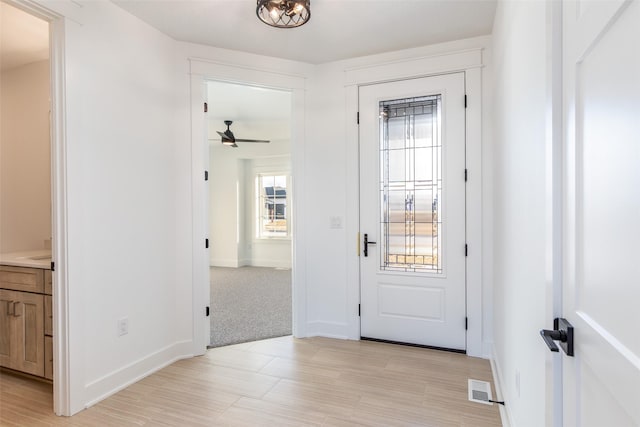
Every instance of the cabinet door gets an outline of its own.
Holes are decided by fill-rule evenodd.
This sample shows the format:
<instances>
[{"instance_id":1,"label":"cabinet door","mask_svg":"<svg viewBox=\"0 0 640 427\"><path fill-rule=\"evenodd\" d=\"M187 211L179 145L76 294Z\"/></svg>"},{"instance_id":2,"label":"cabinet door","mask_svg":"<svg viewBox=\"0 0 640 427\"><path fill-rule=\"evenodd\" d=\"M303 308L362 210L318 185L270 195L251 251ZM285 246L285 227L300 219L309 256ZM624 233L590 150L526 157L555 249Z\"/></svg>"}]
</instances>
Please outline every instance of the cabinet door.
<instances>
[{"instance_id":1,"label":"cabinet door","mask_svg":"<svg viewBox=\"0 0 640 427\"><path fill-rule=\"evenodd\" d=\"M45 355L44 376L48 379L53 380L53 338L50 336L45 336Z\"/></svg>"},{"instance_id":2,"label":"cabinet door","mask_svg":"<svg viewBox=\"0 0 640 427\"><path fill-rule=\"evenodd\" d=\"M52 302L52 295L44 295L44 331L45 335L52 336L53 334L53 325Z\"/></svg>"},{"instance_id":3,"label":"cabinet door","mask_svg":"<svg viewBox=\"0 0 640 427\"><path fill-rule=\"evenodd\" d=\"M12 298L13 292L4 290L0 290L0 366L9 367L11 366L11 362L15 359L15 346L13 337L15 336L14 330L15 326L13 311L14 301Z\"/></svg>"},{"instance_id":4,"label":"cabinet door","mask_svg":"<svg viewBox=\"0 0 640 427\"><path fill-rule=\"evenodd\" d=\"M18 292L18 304L14 304L14 319L17 323L15 340L17 346L16 365L15 369L35 375L40 376L44 376L44 297L43 295Z\"/></svg>"}]
</instances>

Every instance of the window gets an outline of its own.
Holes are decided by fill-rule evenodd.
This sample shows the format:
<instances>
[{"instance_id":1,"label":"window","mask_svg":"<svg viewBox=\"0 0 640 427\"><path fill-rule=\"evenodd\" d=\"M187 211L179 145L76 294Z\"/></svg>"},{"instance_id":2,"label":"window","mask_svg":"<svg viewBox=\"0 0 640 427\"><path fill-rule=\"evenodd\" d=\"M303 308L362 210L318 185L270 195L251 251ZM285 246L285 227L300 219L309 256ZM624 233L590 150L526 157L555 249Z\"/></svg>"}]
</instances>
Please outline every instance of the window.
<instances>
[{"instance_id":1,"label":"window","mask_svg":"<svg viewBox=\"0 0 640 427\"><path fill-rule=\"evenodd\" d=\"M442 145L440 127L441 95L380 102L380 120L381 180L380 184L382 241L381 266L383 270L442 273L442 261L441 257L442 237L441 205L442 195Z\"/></svg>"},{"instance_id":2,"label":"window","mask_svg":"<svg viewBox=\"0 0 640 427\"><path fill-rule=\"evenodd\" d=\"M287 175L282 174L278 175L265 175L257 176L257 204L258 210L257 238L285 238L289 236L289 217L287 209Z\"/></svg>"}]
</instances>

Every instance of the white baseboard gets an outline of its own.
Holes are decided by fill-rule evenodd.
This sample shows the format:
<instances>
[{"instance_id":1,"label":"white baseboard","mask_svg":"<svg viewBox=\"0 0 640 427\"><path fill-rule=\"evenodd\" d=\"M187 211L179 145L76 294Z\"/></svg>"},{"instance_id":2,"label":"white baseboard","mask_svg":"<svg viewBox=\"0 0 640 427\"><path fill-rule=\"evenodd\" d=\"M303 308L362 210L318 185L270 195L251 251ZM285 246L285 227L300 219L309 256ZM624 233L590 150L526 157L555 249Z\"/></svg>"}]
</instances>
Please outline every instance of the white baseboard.
<instances>
[{"instance_id":1,"label":"white baseboard","mask_svg":"<svg viewBox=\"0 0 640 427\"><path fill-rule=\"evenodd\" d=\"M307 322L306 331L306 337L313 337L318 336L338 339L349 339L348 330L349 332L348 324L341 322L319 321Z\"/></svg>"},{"instance_id":2,"label":"white baseboard","mask_svg":"<svg viewBox=\"0 0 640 427\"><path fill-rule=\"evenodd\" d=\"M240 265L237 259L215 259L211 258L210 261L209 265L213 267L225 267L236 268Z\"/></svg>"},{"instance_id":3,"label":"white baseboard","mask_svg":"<svg viewBox=\"0 0 640 427\"><path fill-rule=\"evenodd\" d=\"M292 267L290 259L286 261L274 260L269 260L253 259L250 264L252 266L257 267L278 268L291 269Z\"/></svg>"},{"instance_id":4,"label":"white baseboard","mask_svg":"<svg viewBox=\"0 0 640 427\"><path fill-rule=\"evenodd\" d=\"M501 370L499 362L496 354L495 347L492 346L492 356L490 360L492 370L494 385L496 392L496 400L501 401L505 400L503 392L504 388L503 380L504 376ZM510 427L513 425L511 421L513 419L510 413L510 408L506 405L498 405L503 427Z\"/></svg>"},{"instance_id":5,"label":"white baseboard","mask_svg":"<svg viewBox=\"0 0 640 427\"><path fill-rule=\"evenodd\" d=\"M89 383L85 387L85 408L90 407L136 382L179 360L187 358L193 357L193 344L191 340L174 343L147 356L129 364L98 379Z\"/></svg>"},{"instance_id":6,"label":"white baseboard","mask_svg":"<svg viewBox=\"0 0 640 427\"><path fill-rule=\"evenodd\" d=\"M276 260L246 259L236 260L238 259L210 259L209 265L212 267L218 267L237 268L245 266L263 267L270 268L280 268L291 269L292 265L290 260L284 261Z\"/></svg>"},{"instance_id":7,"label":"white baseboard","mask_svg":"<svg viewBox=\"0 0 640 427\"><path fill-rule=\"evenodd\" d=\"M483 358L491 360L493 357L493 342L491 341L483 341L482 346L482 356Z\"/></svg>"}]
</instances>

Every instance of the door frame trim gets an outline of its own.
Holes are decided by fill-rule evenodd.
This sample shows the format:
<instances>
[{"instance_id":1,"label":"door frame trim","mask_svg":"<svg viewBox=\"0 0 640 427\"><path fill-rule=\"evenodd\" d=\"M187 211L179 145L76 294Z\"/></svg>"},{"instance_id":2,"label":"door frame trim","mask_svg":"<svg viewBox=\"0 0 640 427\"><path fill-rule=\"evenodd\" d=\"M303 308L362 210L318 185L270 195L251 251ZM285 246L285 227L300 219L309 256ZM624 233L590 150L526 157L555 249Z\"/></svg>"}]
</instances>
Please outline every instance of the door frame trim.
<instances>
[{"instance_id":1,"label":"door frame trim","mask_svg":"<svg viewBox=\"0 0 640 427\"><path fill-rule=\"evenodd\" d=\"M305 216L303 198L304 193L305 101L306 78L300 75L283 73L191 57L189 59L191 86L192 213L193 227L192 242L193 258L192 262L193 274L193 355L201 355L205 353L209 340L206 332L209 319L204 316L204 307L209 304L209 257L202 240L209 234L208 220L205 216L206 209L205 202L207 187L203 177L203 172L208 166L208 150L204 149L203 141L206 141L206 123L202 110L205 99L205 86L207 81L215 81L270 88L288 91L292 94L291 164L292 190L291 198L293 214L291 227L292 242L292 331L294 337L306 337L306 257L304 220Z\"/></svg>"},{"instance_id":2,"label":"door frame trim","mask_svg":"<svg viewBox=\"0 0 640 427\"><path fill-rule=\"evenodd\" d=\"M545 293L545 319L550 322L554 318L562 317L563 235L563 209L564 193L563 182L564 166L563 143L563 6L560 2L546 0L546 54L548 59L546 63L546 92L545 101L546 105L545 172L545 221L546 225L545 250L547 256L545 264L546 289ZM545 423L549 426L559 427L563 426L563 394L562 359L548 351L545 362Z\"/></svg>"},{"instance_id":3,"label":"door frame trim","mask_svg":"<svg viewBox=\"0 0 640 427\"><path fill-rule=\"evenodd\" d=\"M360 86L460 72L465 74L465 86L468 102L466 112L466 168L470 171L466 187L466 237L469 253L466 259L466 295L468 326L466 341L467 355L489 358L491 345L483 341L483 279L482 260L483 250L482 227L483 222L482 209L482 131L482 86L483 48L477 48L448 53L345 70L347 153L347 208L346 229L348 257L347 262L347 303L349 308L348 325L348 339L360 340L360 318L358 312L360 301L360 275L358 249L359 215L359 127L356 121L356 113L358 109L358 94Z\"/></svg>"},{"instance_id":4,"label":"door frame trim","mask_svg":"<svg viewBox=\"0 0 640 427\"><path fill-rule=\"evenodd\" d=\"M72 368L70 364L71 354L81 354L82 350L81 344L71 336L69 329L71 315L70 310L69 297L67 243L68 230L67 203L67 168L66 101L65 70L66 63L65 48L66 21L81 22L79 14L80 6L71 2L52 5L41 0L4 0L5 2L49 23L50 101L51 118L50 123L51 171L51 213L52 259L57 267L52 273L55 289L52 301L53 317L53 374L53 412L60 416L70 416L84 407L81 398L84 388L81 370Z\"/></svg>"}]
</instances>

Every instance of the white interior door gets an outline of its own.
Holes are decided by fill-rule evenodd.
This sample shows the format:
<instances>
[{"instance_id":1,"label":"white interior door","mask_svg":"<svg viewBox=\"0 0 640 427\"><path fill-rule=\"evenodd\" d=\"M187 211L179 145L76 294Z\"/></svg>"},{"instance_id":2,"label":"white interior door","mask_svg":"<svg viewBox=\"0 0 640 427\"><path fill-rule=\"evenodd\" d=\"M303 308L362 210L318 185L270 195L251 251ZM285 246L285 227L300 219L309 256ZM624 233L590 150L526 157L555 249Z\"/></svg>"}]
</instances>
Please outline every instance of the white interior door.
<instances>
[{"instance_id":1,"label":"white interior door","mask_svg":"<svg viewBox=\"0 0 640 427\"><path fill-rule=\"evenodd\" d=\"M465 191L465 129L464 72L438 76L365 86L359 88L360 141L361 337L461 350L466 350Z\"/></svg>"},{"instance_id":2,"label":"white interior door","mask_svg":"<svg viewBox=\"0 0 640 427\"><path fill-rule=\"evenodd\" d=\"M575 327L575 357L563 357L564 426L640 426L640 311L638 307L640 298L640 1L564 2L563 19L564 34L565 140L566 196L564 212L564 260L563 303L564 315Z\"/></svg>"}]
</instances>

